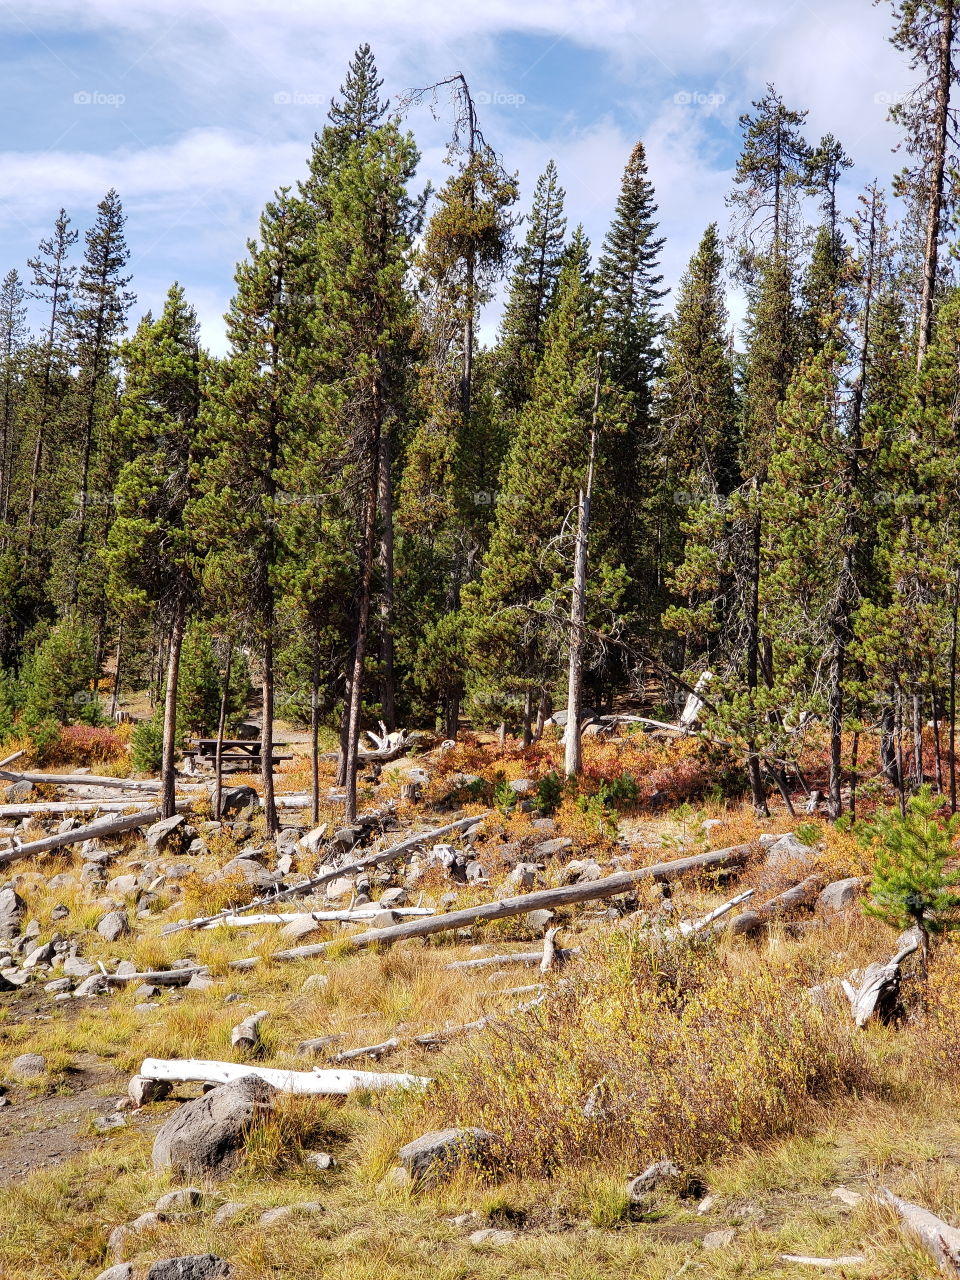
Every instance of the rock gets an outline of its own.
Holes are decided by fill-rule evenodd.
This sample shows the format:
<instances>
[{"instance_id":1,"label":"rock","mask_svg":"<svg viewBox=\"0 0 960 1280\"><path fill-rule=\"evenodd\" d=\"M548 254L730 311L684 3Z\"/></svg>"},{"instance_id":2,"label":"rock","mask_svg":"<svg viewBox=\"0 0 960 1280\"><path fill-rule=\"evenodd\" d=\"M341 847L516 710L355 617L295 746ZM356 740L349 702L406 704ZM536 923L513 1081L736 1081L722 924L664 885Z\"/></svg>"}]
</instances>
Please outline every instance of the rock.
<instances>
[{"instance_id":1,"label":"rock","mask_svg":"<svg viewBox=\"0 0 960 1280\"><path fill-rule=\"evenodd\" d=\"M246 1209L246 1205L240 1202L227 1201L218 1208L214 1214L212 1220L215 1225L220 1226L225 1225L233 1220L237 1217Z\"/></svg>"},{"instance_id":2,"label":"rock","mask_svg":"<svg viewBox=\"0 0 960 1280\"><path fill-rule=\"evenodd\" d=\"M275 1091L272 1086L255 1076L245 1076L238 1081L218 1086L201 1097L183 1104L165 1123L158 1132L153 1148L153 1165L158 1172L170 1168L175 1176L198 1176L223 1177L242 1160L247 1131L253 1121L271 1109Z\"/></svg>"},{"instance_id":3,"label":"rock","mask_svg":"<svg viewBox=\"0 0 960 1280\"><path fill-rule=\"evenodd\" d=\"M491 1228L485 1228L473 1232L468 1236L469 1243L475 1247L481 1247L487 1245L497 1247L509 1244L516 1239L517 1232L510 1230Z\"/></svg>"},{"instance_id":4,"label":"rock","mask_svg":"<svg viewBox=\"0 0 960 1280\"><path fill-rule=\"evenodd\" d=\"M335 1168L337 1163L333 1156L325 1152L308 1152L304 1158L305 1164L314 1169L324 1171Z\"/></svg>"},{"instance_id":5,"label":"rock","mask_svg":"<svg viewBox=\"0 0 960 1280\"><path fill-rule=\"evenodd\" d=\"M34 790L33 784L28 781L18 781L10 784L6 789L6 802L10 804L21 804L32 797Z\"/></svg>"},{"instance_id":6,"label":"rock","mask_svg":"<svg viewBox=\"0 0 960 1280\"><path fill-rule=\"evenodd\" d=\"M549 926L554 917L554 911L542 909L526 913L525 919L526 923L531 930L538 933L544 932Z\"/></svg>"},{"instance_id":7,"label":"rock","mask_svg":"<svg viewBox=\"0 0 960 1280\"><path fill-rule=\"evenodd\" d=\"M261 889L269 888L280 883L282 879L280 872L267 870L258 860L248 855L241 855L232 859L219 871L205 878L206 882L214 883L232 875L241 875L248 885Z\"/></svg>"},{"instance_id":8,"label":"rock","mask_svg":"<svg viewBox=\"0 0 960 1280\"><path fill-rule=\"evenodd\" d=\"M16 936L20 931L23 918L26 912L26 903L11 886L0 890L0 938L10 938Z\"/></svg>"},{"instance_id":9,"label":"rock","mask_svg":"<svg viewBox=\"0 0 960 1280\"><path fill-rule=\"evenodd\" d=\"M496 893L498 897L512 896L532 889L537 882L537 865L526 863L519 863L507 876Z\"/></svg>"},{"instance_id":10,"label":"rock","mask_svg":"<svg viewBox=\"0 0 960 1280\"><path fill-rule=\"evenodd\" d=\"M215 979L207 974L195 973L190 979L186 985L185 989L190 990L198 990L203 991L211 989L215 986Z\"/></svg>"},{"instance_id":11,"label":"rock","mask_svg":"<svg viewBox=\"0 0 960 1280\"><path fill-rule=\"evenodd\" d=\"M131 1263L119 1263L101 1272L94 1280L133 1280L133 1267Z\"/></svg>"},{"instance_id":12,"label":"rock","mask_svg":"<svg viewBox=\"0 0 960 1280\"><path fill-rule=\"evenodd\" d=\"M334 831L333 840L343 848L347 850L352 849L357 842L363 835L363 828L359 826L345 826Z\"/></svg>"},{"instance_id":13,"label":"rock","mask_svg":"<svg viewBox=\"0 0 960 1280\"><path fill-rule=\"evenodd\" d=\"M628 1181L626 1190L631 1201L636 1203L645 1198L648 1194L665 1185L673 1182L681 1176L681 1169L671 1161L666 1160L654 1163L643 1172Z\"/></svg>"},{"instance_id":14,"label":"rock","mask_svg":"<svg viewBox=\"0 0 960 1280\"><path fill-rule=\"evenodd\" d=\"M221 795L221 808L223 817L238 815L251 816L259 808L260 799L257 793L252 787L244 785L225 789Z\"/></svg>"},{"instance_id":15,"label":"rock","mask_svg":"<svg viewBox=\"0 0 960 1280\"><path fill-rule=\"evenodd\" d=\"M70 991L73 985L70 978L59 978L44 984L44 990L51 994L57 994L63 992Z\"/></svg>"},{"instance_id":16,"label":"rock","mask_svg":"<svg viewBox=\"0 0 960 1280\"><path fill-rule=\"evenodd\" d=\"M410 1185L413 1182L410 1174L403 1166L396 1166L389 1170L382 1180L381 1186L396 1188L403 1188Z\"/></svg>"},{"instance_id":17,"label":"rock","mask_svg":"<svg viewBox=\"0 0 960 1280\"><path fill-rule=\"evenodd\" d=\"M767 870L776 871L795 868L799 869L811 866L816 861L816 853L814 849L800 842L795 835L791 833L778 838L767 847L766 866Z\"/></svg>"},{"instance_id":18,"label":"rock","mask_svg":"<svg viewBox=\"0 0 960 1280\"><path fill-rule=\"evenodd\" d=\"M402 1147L397 1154L402 1166L415 1181L425 1181L450 1172L461 1164L467 1163L479 1168L489 1168L497 1163L503 1141L496 1135L482 1128L451 1128L425 1134Z\"/></svg>"},{"instance_id":19,"label":"rock","mask_svg":"<svg viewBox=\"0 0 960 1280\"><path fill-rule=\"evenodd\" d=\"M202 1190L196 1187L189 1186L173 1190L160 1197L154 1207L155 1211L160 1214L180 1211L195 1207L201 1203L203 1196Z\"/></svg>"},{"instance_id":20,"label":"rock","mask_svg":"<svg viewBox=\"0 0 960 1280\"><path fill-rule=\"evenodd\" d=\"M353 892L355 887L354 880L350 877L338 877L328 883L325 889L326 897L332 901L336 901L350 896Z\"/></svg>"},{"instance_id":21,"label":"rock","mask_svg":"<svg viewBox=\"0 0 960 1280\"><path fill-rule=\"evenodd\" d=\"M93 1128L96 1133L105 1133L126 1126L126 1121L123 1115L116 1111L105 1116L96 1117L93 1122Z\"/></svg>"},{"instance_id":22,"label":"rock","mask_svg":"<svg viewBox=\"0 0 960 1280\"><path fill-rule=\"evenodd\" d=\"M63 969L64 974L73 977L78 977L83 978L97 972L96 966L75 956L69 956L64 960Z\"/></svg>"},{"instance_id":23,"label":"rock","mask_svg":"<svg viewBox=\"0 0 960 1280\"><path fill-rule=\"evenodd\" d=\"M146 1212L129 1223L120 1225L114 1228L109 1235L107 1245L109 1252L113 1254L120 1252L129 1236L138 1234L155 1227L163 1220L156 1212Z\"/></svg>"},{"instance_id":24,"label":"rock","mask_svg":"<svg viewBox=\"0 0 960 1280\"><path fill-rule=\"evenodd\" d=\"M308 976L305 980L301 988L302 992L318 991L326 987L330 981L329 975L322 973L316 973Z\"/></svg>"},{"instance_id":25,"label":"rock","mask_svg":"<svg viewBox=\"0 0 960 1280\"><path fill-rule=\"evenodd\" d=\"M21 966L25 969L31 969L41 965L48 965L54 954L54 942L51 941L30 951L23 961Z\"/></svg>"},{"instance_id":26,"label":"rock","mask_svg":"<svg viewBox=\"0 0 960 1280\"><path fill-rule=\"evenodd\" d=\"M736 1236L736 1230L732 1228L727 1228L710 1232L705 1235L702 1242L704 1250L715 1250L728 1247L732 1244Z\"/></svg>"},{"instance_id":27,"label":"rock","mask_svg":"<svg viewBox=\"0 0 960 1280\"><path fill-rule=\"evenodd\" d=\"M518 795L528 795L534 793L537 788L537 784L532 779L524 778L509 781L507 785L509 789Z\"/></svg>"},{"instance_id":28,"label":"rock","mask_svg":"<svg viewBox=\"0 0 960 1280\"><path fill-rule=\"evenodd\" d=\"M831 1198L835 1199L852 1208L858 1206L863 1200L863 1196L859 1193L852 1191L845 1186L840 1185L831 1192Z\"/></svg>"},{"instance_id":29,"label":"rock","mask_svg":"<svg viewBox=\"0 0 960 1280\"><path fill-rule=\"evenodd\" d=\"M230 1265L223 1259L211 1254L178 1257L160 1260L152 1264L146 1274L145 1280L217 1280L221 1277L229 1277L231 1273Z\"/></svg>"},{"instance_id":30,"label":"rock","mask_svg":"<svg viewBox=\"0 0 960 1280\"><path fill-rule=\"evenodd\" d=\"M109 942L114 942L131 930L128 918L125 912L117 910L110 912L99 921L96 927L97 932Z\"/></svg>"},{"instance_id":31,"label":"rock","mask_svg":"<svg viewBox=\"0 0 960 1280\"><path fill-rule=\"evenodd\" d=\"M382 909L388 910L406 905L409 900L409 896L406 890L399 887L386 889L382 894L379 903Z\"/></svg>"},{"instance_id":32,"label":"rock","mask_svg":"<svg viewBox=\"0 0 960 1280\"><path fill-rule=\"evenodd\" d=\"M106 887L108 893L118 897L125 897L133 895L141 886L140 876L132 874L121 874L110 880Z\"/></svg>"},{"instance_id":33,"label":"rock","mask_svg":"<svg viewBox=\"0 0 960 1280\"><path fill-rule=\"evenodd\" d=\"M711 1211L717 1202L717 1197L712 1194L707 1194L700 1202L697 1207L697 1211L698 1215L703 1215Z\"/></svg>"},{"instance_id":34,"label":"rock","mask_svg":"<svg viewBox=\"0 0 960 1280\"><path fill-rule=\"evenodd\" d=\"M573 843L571 838L565 837L541 841L534 846L532 852L538 861L544 861L572 848Z\"/></svg>"},{"instance_id":35,"label":"rock","mask_svg":"<svg viewBox=\"0 0 960 1280\"><path fill-rule=\"evenodd\" d=\"M132 994L140 1001L146 1001L155 999L160 993L160 988L152 984L143 982L137 985Z\"/></svg>"},{"instance_id":36,"label":"rock","mask_svg":"<svg viewBox=\"0 0 960 1280\"><path fill-rule=\"evenodd\" d=\"M47 1069L47 1061L42 1055L27 1053L19 1056L12 1061L10 1069L14 1074L23 1078L37 1077L44 1074Z\"/></svg>"},{"instance_id":37,"label":"rock","mask_svg":"<svg viewBox=\"0 0 960 1280\"><path fill-rule=\"evenodd\" d=\"M115 972L117 976L125 976L137 973L136 965L131 960L123 960L117 966Z\"/></svg>"},{"instance_id":38,"label":"rock","mask_svg":"<svg viewBox=\"0 0 960 1280\"><path fill-rule=\"evenodd\" d=\"M183 852L196 834L188 824L184 814L175 814L154 824L147 829L145 837L148 851L152 856L163 855L174 856Z\"/></svg>"},{"instance_id":39,"label":"rock","mask_svg":"<svg viewBox=\"0 0 960 1280\"><path fill-rule=\"evenodd\" d=\"M817 898L815 909L817 915L828 918L843 914L862 894L866 881L863 877L849 877L826 885Z\"/></svg>"},{"instance_id":40,"label":"rock","mask_svg":"<svg viewBox=\"0 0 960 1280\"><path fill-rule=\"evenodd\" d=\"M281 1206L265 1211L259 1219L259 1226L269 1226L286 1219L298 1213L320 1213L324 1211L323 1206L316 1202L302 1202L302 1203L290 1206Z\"/></svg>"},{"instance_id":41,"label":"rock","mask_svg":"<svg viewBox=\"0 0 960 1280\"><path fill-rule=\"evenodd\" d=\"M167 1097L170 1093L172 1088L171 1082L152 1080L142 1076L136 1075L130 1079L127 1092L135 1107L140 1107Z\"/></svg>"},{"instance_id":42,"label":"rock","mask_svg":"<svg viewBox=\"0 0 960 1280\"><path fill-rule=\"evenodd\" d=\"M315 854L319 851L320 846L326 838L329 829L328 824L322 824L304 835L300 838L299 843L302 848L308 852Z\"/></svg>"},{"instance_id":43,"label":"rock","mask_svg":"<svg viewBox=\"0 0 960 1280\"><path fill-rule=\"evenodd\" d=\"M95 972L82 981L73 993L76 998L109 994L111 990L110 984L104 974Z\"/></svg>"},{"instance_id":44,"label":"rock","mask_svg":"<svg viewBox=\"0 0 960 1280\"><path fill-rule=\"evenodd\" d=\"M58 922L70 916L70 910L65 904L59 904L55 906L51 912L51 919L56 922Z\"/></svg>"}]
</instances>

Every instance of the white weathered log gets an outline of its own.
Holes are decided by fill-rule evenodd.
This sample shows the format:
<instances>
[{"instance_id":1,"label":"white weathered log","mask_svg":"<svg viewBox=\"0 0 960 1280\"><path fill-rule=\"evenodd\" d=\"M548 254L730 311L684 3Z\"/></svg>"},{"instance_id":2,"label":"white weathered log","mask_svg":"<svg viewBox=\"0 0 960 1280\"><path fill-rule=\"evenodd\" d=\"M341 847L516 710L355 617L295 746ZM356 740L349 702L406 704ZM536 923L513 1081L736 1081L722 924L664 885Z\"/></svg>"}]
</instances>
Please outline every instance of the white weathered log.
<instances>
[{"instance_id":1,"label":"white weathered log","mask_svg":"<svg viewBox=\"0 0 960 1280\"><path fill-rule=\"evenodd\" d=\"M705 701L700 695L704 693L713 679L713 674L709 671L704 671L697 681L692 692L688 695L677 725L682 729L691 729L696 725Z\"/></svg>"},{"instance_id":2,"label":"white weathered log","mask_svg":"<svg viewBox=\"0 0 960 1280\"><path fill-rule=\"evenodd\" d=\"M841 984L850 1004L855 1023L861 1028L875 1015L886 1015L897 1002L901 979L901 966L904 960L920 948L920 939L917 935L905 944L897 954L885 963L873 963L868 966L856 987L844 978Z\"/></svg>"},{"instance_id":3,"label":"white weathered log","mask_svg":"<svg viewBox=\"0 0 960 1280\"><path fill-rule=\"evenodd\" d=\"M391 943L510 917L540 909L550 909L626 894L638 883L646 879L668 881L683 875L700 872L732 870L743 866L755 848L751 843L651 866L634 871L618 873L598 880L501 899L422 920L403 923L379 930L370 930L335 942L341 948L345 942L357 947L379 943ZM272 959L280 961L294 960L321 955L333 944L324 942L289 949L273 954Z\"/></svg>"},{"instance_id":4,"label":"white weathered log","mask_svg":"<svg viewBox=\"0 0 960 1280\"><path fill-rule=\"evenodd\" d=\"M340 1052L334 1055L333 1061L337 1063L349 1062L364 1057L370 1057L376 1059L400 1048L400 1041L394 1037L378 1044L360 1047Z\"/></svg>"},{"instance_id":5,"label":"white weathered log","mask_svg":"<svg viewBox=\"0 0 960 1280\"><path fill-rule=\"evenodd\" d=\"M819 875L812 875L753 909L738 914L728 925L730 932L735 935L753 933L791 910L812 904L823 887L823 877Z\"/></svg>"},{"instance_id":6,"label":"white weathered log","mask_svg":"<svg viewBox=\"0 0 960 1280\"><path fill-rule=\"evenodd\" d=\"M23 748L0 760L0 768L1 768L11 763L24 755L25 751Z\"/></svg>"},{"instance_id":7,"label":"white weathered log","mask_svg":"<svg viewBox=\"0 0 960 1280\"><path fill-rule=\"evenodd\" d=\"M457 820L442 827L411 835L393 846L350 864L329 869L301 885L291 886L255 900L243 907L233 907L209 917L201 917L167 926L160 932L167 935L187 929L205 928L212 921L252 910L291 896L304 896L331 881L340 877L353 876L368 868L400 857L422 844L454 831L465 830L481 822L491 811L487 811L481 815Z\"/></svg>"},{"instance_id":8,"label":"white weathered log","mask_svg":"<svg viewBox=\"0 0 960 1280\"><path fill-rule=\"evenodd\" d=\"M189 968L183 968L155 971L148 971L125 974L115 974L103 973L99 976L112 985L125 985L133 982L159 986L186 986L194 975L208 976L209 970L207 966L194 966Z\"/></svg>"},{"instance_id":9,"label":"white weathered log","mask_svg":"<svg viewBox=\"0 0 960 1280\"><path fill-rule=\"evenodd\" d=\"M694 921L681 921L676 928L666 931L668 935L677 935L685 937L697 934L705 930L712 924L726 915L735 907L752 896L755 891L751 888L737 895L698 920Z\"/></svg>"},{"instance_id":10,"label":"white weathered log","mask_svg":"<svg viewBox=\"0 0 960 1280\"><path fill-rule=\"evenodd\" d=\"M0 769L0 780L15 782L26 781L31 783L61 786L86 786L137 791L147 791L155 793L160 790L160 781L81 774L70 774L64 775L27 772L16 772Z\"/></svg>"},{"instance_id":11,"label":"white weathered log","mask_svg":"<svg viewBox=\"0 0 960 1280\"><path fill-rule=\"evenodd\" d=\"M951 1226L942 1219L922 1207L903 1200L885 1187L881 1187L878 1199L892 1207L907 1230L933 1258L942 1272L950 1277L960 1277L960 1230Z\"/></svg>"},{"instance_id":12,"label":"white weathered log","mask_svg":"<svg viewBox=\"0 0 960 1280\"><path fill-rule=\"evenodd\" d=\"M0 853L0 865L91 839L106 838L158 822L162 816L160 809L149 809L140 812L89 824L70 832L48 836Z\"/></svg>"},{"instance_id":13,"label":"white weathered log","mask_svg":"<svg viewBox=\"0 0 960 1280\"><path fill-rule=\"evenodd\" d=\"M116 799L108 801L81 799L70 801L60 801L38 802L31 804L8 804L0 805L0 818L15 818L19 819L37 817L70 815L80 813L122 814L132 810L150 810L155 802L131 796L130 800Z\"/></svg>"},{"instance_id":14,"label":"white weathered log","mask_svg":"<svg viewBox=\"0 0 960 1280\"><path fill-rule=\"evenodd\" d=\"M465 960L450 962L443 967L447 970L458 971L473 971L510 965L519 965L534 967L543 964L544 950L538 951L505 953ZM579 948L572 948L568 950L559 949L560 959L567 960L580 954Z\"/></svg>"},{"instance_id":15,"label":"white weathered log","mask_svg":"<svg viewBox=\"0 0 960 1280\"><path fill-rule=\"evenodd\" d=\"M549 928L545 933L542 957L539 968L542 975L551 972L558 960L558 950L555 943L555 939L560 930L560 925Z\"/></svg>"},{"instance_id":16,"label":"white weathered log","mask_svg":"<svg viewBox=\"0 0 960 1280\"><path fill-rule=\"evenodd\" d=\"M240 1048L251 1053L259 1051L262 1047L262 1043L259 1030L260 1024L269 1014L269 1010L261 1010L250 1015L231 1029L231 1043L233 1048Z\"/></svg>"},{"instance_id":17,"label":"white weathered log","mask_svg":"<svg viewBox=\"0 0 960 1280\"><path fill-rule=\"evenodd\" d=\"M253 1074L281 1091L294 1094L323 1095L346 1095L356 1090L376 1091L394 1088L424 1088L432 1083L432 1079L405 1073L389 1073L316 1069L308 1072L266 1068L255 1065L206 1060L171 1060L145 1059L138 1074L148 1079L176 1082L228 1083Z\"/></svg>"}]
</instances>

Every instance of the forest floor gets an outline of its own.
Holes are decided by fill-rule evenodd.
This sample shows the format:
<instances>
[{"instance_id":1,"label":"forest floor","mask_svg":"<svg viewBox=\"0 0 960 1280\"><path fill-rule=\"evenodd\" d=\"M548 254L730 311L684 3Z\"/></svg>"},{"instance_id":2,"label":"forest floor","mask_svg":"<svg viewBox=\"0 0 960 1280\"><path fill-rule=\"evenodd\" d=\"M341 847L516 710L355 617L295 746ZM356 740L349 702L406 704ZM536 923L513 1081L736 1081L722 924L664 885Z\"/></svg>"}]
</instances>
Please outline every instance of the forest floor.
<instances>
[{"instance_id":1,"label":"forest floor","mask_svg":"<svg viewBox=\"0 0 960 1280\"><path fill-rule=\"evenodd\" d=\"M758 902L776 891L758 836L799 829L782 808L762 822L738 802L681 802L652 812L645 797L689 773L691 752L607 742L588 747L587 775L594 783L641 775L641 793L619 807L560 800L551 816L502 798L508 780L542 779L560 759L556 742L526 752L473 741L451 753L428 752L411 760L431 778L418 806L396 801L406 765L390 767L363 807L393 808L395 830L373 831L361 854L398 840L413 823L424 829L488 808L493 787L501 801L476 838L449 840L485 866L487 884L457 884L439 865L399 866L371 891L407 883L410 902L443 910L488 899L545 838L572 842L540 865L534 887L571 882L570 862L594 861L604 874L746 841L757 851L742 875L677 883L669 909L655 888L557 913L561 945L582 952L557 974L514 965L451 971L450 961L540 948L544 926L523 916L375 950L351 950L348 927L330 924L309 937L338 942L322 957L280 964L266 958L289 942L276 926L161 933L164 924L252 899L254 890L234 876L208 881L231 857L255 844L274 859L258 817L204 829L202 800L194 817L204 848L187 856L147 855L141 837L113 842L107 885L85 879L79 847L15 864L10 879L44 941L59 933L91 964L158 969L189 958L209 967L209 987L74 998L43 989L59 967L0 997L0 1189L0 1275L5 1280L92 1280L112 1264L130 1260L138 1280L152 1260L208 1253L227 1259L237 1280L533 1280L796 1278L817 1273L877 1280L926 1280L939 1272L871 1194L882 1185L954 1222L960 1221L960 1078L956 1072L960 966L949 944L934 969L935 994L913 993L907 1024L854 1030L841 999L814 1009L808 990L893 953L894 934L854 907L829 919L808 910L749 939L721 933L701 946L668 944L657 922L693 919L748 886ZM307 1070L325 1059L297 1052L301 1040L332 1036L328 1052L400 1039L391 1056L350 1066L431 1077L434 1088L286 1101L229 1177L202 1185L203 1200L108 1245L112 1230L137 1218L177 1183L151 1166L151 1145L159 1125L202 1087L189 1083L105 1129L144 1057L238 1060L230 1028L259 1008L268 1010L258 1065ZM492 1175L466 1170L422 1186L391 1176L404 1142L449 1125L481 1125L503 1136L511 1158ZM800 832L823 882L867 871L854 840L808 819ZM683 1175L633 1203L626 1180L663 1157L675 1160ZM416 1035L487 1018L490 1026L435 1050L415 1045ZM129 914L132 930L110 943L94 930L104 911L119 904ZM303 789L305 764L297 759L277 778L283 792ZM309 873L332 849L294 852L295 871ZM24 1053L43 1055L41 1074L23 1077L11 1064ZM584 1099L605 1098L606 1118L587 1119ZM546 999L529 1013L517 1009L542 982ZM284 811L282 825L306 831L306 814ZM847 1260L822 1269L784 1255ZM290 911L348 903L299 899ZM231 960L261 956L256 969L236 971ZM111 882L129 874L139 886L123 894ZM321 1150L334 1158L320 1170L305 1157ZM271 1223L261 1216L282 1205L292 1211Z\"/></svg>"}]
</instances>

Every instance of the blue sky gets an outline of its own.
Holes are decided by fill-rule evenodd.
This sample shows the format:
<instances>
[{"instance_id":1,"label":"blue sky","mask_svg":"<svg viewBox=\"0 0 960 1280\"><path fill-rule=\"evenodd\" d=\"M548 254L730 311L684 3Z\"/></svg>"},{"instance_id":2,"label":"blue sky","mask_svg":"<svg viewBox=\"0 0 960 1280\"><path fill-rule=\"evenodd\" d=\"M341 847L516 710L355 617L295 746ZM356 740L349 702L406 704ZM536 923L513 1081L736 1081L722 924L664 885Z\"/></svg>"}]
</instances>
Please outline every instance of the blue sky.
<instances>
[{"instance_id":1,"label":"blue sky","mask_svg":"<svg viewBox=\"0 0 960 1280\"><path fill-rule=\"evenodd\" d=\"M582 221L596 248L611 217L624 164L635 141L643 137L660 208L666 284L674 285L708 221L726 222L724 203L739 145L738 117L772 80L792 106L809 109L809 138L834 131L857 163L846 179L845 202L876 175L885 182L900 162L890 153L898 134L886 120L887 104L910 86L910 74L888 42L889 8L866 0L739 0L375 0L24 0L0 6L3 35L0 109L7 128L0 163L0 269L21 269L63 204L82 230L105 191L115 185L126 208L138 313L159 306L172 279L180 280L199 313L208 345L223 351L222 313L230 296L233 267L273 190L302 176L310 144L356 44L369 39L391 95L463 70L479 102L484 132L520 176L524 209L537 175L552 156L566 190L570 224ZM443 181L444 124L423 107L409 117L423 152L423 180Z\"/></svg>"}]
</instances>

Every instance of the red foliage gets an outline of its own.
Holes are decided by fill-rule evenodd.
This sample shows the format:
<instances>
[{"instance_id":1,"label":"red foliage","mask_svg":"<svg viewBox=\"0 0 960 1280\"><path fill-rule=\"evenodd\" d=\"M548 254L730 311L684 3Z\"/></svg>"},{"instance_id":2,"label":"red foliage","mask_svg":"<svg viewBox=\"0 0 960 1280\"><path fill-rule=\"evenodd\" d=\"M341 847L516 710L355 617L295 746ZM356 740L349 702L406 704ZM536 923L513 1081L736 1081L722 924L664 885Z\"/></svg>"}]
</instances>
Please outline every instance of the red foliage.
<instances>
[{"instance_id":1,"label":"red foliage","mask_svg":"<svg viewBox=\"0 0 960 1280\"><path fill-rule=\"evenodd\" d=\"M45 763L52 765L83 765L119 763L127 758L127 750L124 741L114 729L81 725L62 726L57 740L46 754Z\"/></svg>"}]
</instances>

